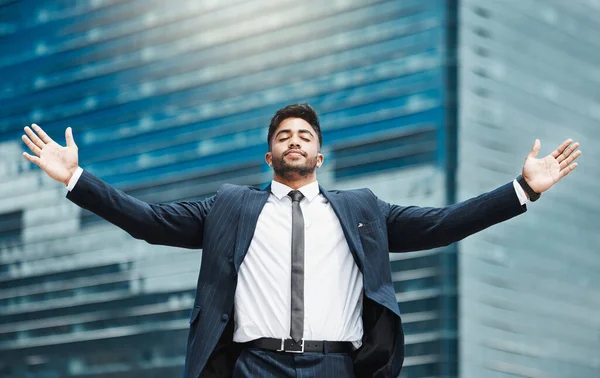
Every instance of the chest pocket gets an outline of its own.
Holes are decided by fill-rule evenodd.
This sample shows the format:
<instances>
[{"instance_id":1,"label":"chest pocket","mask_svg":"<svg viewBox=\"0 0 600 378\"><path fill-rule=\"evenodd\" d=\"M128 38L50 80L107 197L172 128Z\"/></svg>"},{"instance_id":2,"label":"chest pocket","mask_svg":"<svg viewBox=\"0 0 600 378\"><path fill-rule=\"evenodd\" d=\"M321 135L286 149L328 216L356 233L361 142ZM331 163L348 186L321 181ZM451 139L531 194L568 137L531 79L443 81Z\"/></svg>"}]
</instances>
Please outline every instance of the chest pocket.
<instances>
[{"instance_id":1,"label":"chest pocket","mask_svg":"<svg viewBox=\"0 0 600 378\"><path fill-rule=\"evenodd\" d=\"M358 227L358 231L360 238L361 243L366 254L373 253L379 250L385 250L386 248L385 244L386 236L383 221L379 220L375 220L368 222L361 222Z\"/></svg>"},{"instance_id":2,"label":"chest pocket","mask_svg":"<svg viewBox=\"0 0 600 378\"><path fill-rule=\"evenodd\" d=\"M366 234L370 234L378 232L376 231L381 231L383 230L382 221L380 220L373 220L375 221L365 222L361 222L358 226L358 230L360 235Z\"/></svg>"}]
</instances>

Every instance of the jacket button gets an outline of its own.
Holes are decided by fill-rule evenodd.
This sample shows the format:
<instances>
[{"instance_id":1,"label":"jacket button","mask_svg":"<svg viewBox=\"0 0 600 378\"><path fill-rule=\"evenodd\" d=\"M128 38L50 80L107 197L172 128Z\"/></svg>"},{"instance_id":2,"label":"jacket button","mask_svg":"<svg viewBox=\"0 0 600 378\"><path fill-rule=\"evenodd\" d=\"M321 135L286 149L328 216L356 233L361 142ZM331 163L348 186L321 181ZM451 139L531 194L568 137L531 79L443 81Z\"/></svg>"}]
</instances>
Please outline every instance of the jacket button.
<instances>
[{"instance_id":1,"label":"jacket button","mask_svg":"<svg viewBox=\"0 0 600 378\"><path fill-rule=\"evenodd\" d=\"M234 262L233 258L229 258L228 261L230 264L233 264L233 260Z\"/></svg>"},{"instance_id":2,"label":"jacket button","mask_svg":"<svg viewBox=\"0 0 600 378\"><path fill-rule=\"evenodd\" d=\"M225 322L229 319L229 316L227 314L223 314L222 317L222 321Z\"/></svg>"}]
</instances>

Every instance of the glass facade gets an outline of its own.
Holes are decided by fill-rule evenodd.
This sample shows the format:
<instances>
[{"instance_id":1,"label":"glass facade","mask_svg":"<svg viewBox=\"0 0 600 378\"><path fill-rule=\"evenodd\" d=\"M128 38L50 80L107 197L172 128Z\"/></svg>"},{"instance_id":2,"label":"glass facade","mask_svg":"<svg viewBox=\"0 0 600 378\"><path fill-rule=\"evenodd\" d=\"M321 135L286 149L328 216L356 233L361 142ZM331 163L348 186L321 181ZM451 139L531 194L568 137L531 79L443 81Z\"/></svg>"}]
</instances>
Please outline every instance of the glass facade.
<instances>
[{"instance_id":1,"label":"glass facade","mask_svg":"<svg viewBox=\"0 0 600 378\"><path fill-rule=\"evenodd\" d=\"M568 137L580 141L583 153L579 168L543 195L539 201L529 204L527 214L466 239L459 247L460 297L460 375L465 378L494 377L572 377L591 378L600 376L600 296L600 255L596 246L600 241L597 229L600 218L596 196L600 183L597 165L600 111L599 85L600 81L600 39L600 4L596 1L506 1L462 0L460 10L460 89L458 199L465 199L509 181L519 174L524 159L537 137L542 141L541 156L547 155Z\"/></svg>"},{"instance_id":2,"label":"glass facade","mask_svg":"<svg viewBox=\"0 0 600 378\"><path fill-rule=\"evenodd\" d=\"M36 122L61 144L65 127L73 127L82 167L135 197L151 203L201 199L214 193L223 182L263 186L271 177L265 162L267 124L275 110L290 103L309 102L318 110L323 124L325 165L319 172L319 183L329 188L369 187L389 202L442 206L453 197L455 126L453 71L454 3L436 0L307 2L285 1L192 1L136 0L126 1L94 0L77 2L59 1L4 2L0 7L0 37L4 43L0 63L0 247L0 377L178 377L182 372L189 315L202 252L156 246L135 240L122 231L64 199L66 190L20 157L22 126ZM456 371L456 251L452 248L390 256L394 281L406 331L407 355L403 377L453 376Z\"/></svg>"}]
</instances>

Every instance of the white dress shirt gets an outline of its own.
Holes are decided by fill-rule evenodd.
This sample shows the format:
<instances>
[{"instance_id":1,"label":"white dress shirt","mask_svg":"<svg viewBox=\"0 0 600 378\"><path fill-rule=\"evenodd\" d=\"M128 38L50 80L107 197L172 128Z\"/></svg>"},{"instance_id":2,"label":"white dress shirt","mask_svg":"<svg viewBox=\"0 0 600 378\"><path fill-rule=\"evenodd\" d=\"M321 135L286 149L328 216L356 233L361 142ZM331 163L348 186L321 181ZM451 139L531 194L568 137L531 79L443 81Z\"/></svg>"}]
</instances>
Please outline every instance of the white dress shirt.
<instances>
[{"instance_id":1,"label":"white dress shirt","mask_svg":"<svg viewBox=\"0 0 600 378\"><path fill-rule=\"evenodd\" d=\"M307 340L351 341L356 348L360 347L363 334L362 311L362 301L363 283L362 274L355 263L337 216L329 203L319 190L317 181L298 189L305 195L300 204L303 213L305 228L304 331L303 338ZM247 342L261 337L290 338L292 201L288 194L292 189L274 180L271 185L271 193L258 219L255 232L246 255L239 269L237 287L234 299L235 313L233 342ZM527 202L526 194L515 179L513 185L521 206ZM82 169L78 167L67 187L69 191L73 189L82 173Z\"/></svg>"},{"instance_id":2,"label":"white dress shirt","mask_svg":"<svg viewBox=\"0 0 600 378\"><path fill-rule=\"evenodd\" d=\"M305 195L300 204L304 218L305 230L304 307L304 329L303 338L309 340L352 341L359 348L363 334L362 313L362 298L363 284L362 275L354 261L339 221L330 204L319 191L317 181L298 189ZM244 342L263 337L290 338L292 202L288 194L292 189L274 180L271 185L271 193L258 219L256 229L247 253L240 267L235 298L235 326L233 338L234 342Z\"/></svg>"}]
</instances>

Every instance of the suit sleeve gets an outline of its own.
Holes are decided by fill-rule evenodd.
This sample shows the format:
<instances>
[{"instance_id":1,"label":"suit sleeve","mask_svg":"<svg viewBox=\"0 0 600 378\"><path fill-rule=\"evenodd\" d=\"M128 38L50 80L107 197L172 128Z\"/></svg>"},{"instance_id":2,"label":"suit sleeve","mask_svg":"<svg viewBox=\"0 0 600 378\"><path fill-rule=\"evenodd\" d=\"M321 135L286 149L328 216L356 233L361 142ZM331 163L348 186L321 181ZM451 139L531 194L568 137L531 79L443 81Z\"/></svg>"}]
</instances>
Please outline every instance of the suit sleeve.
<instances>
[{"instance_id":1,"label":"suit sleeve","mask_svg":"<svg viewBox=\"0 0 600 378\"><path fill-rule=\"evenodd\" d=\"M83 172L74 189L67 194L67 198L75 204L92 212L121 228L135 238L147 241L148 243L189 248L203 248L203 236L204 222L215 200L215 196L196 202L182 202L166 204L150 204L135 198L109 185L86 171Z\"/></svg>"},{"instance_id":2,"label":"suit sleeve","mask_svg":"<svg viewBox=\"0 0 600 378\"><path fill-rule=\"evenodd\" d=\"M526 205L521 205L512 183L508 183L492 191L479 196L447 207L439 208L393 205L378 199L378 206L386 218L387 224L388 239L390 252L403 252L429 249L448 245L489 227L523 213L527 210Z\"/></svg>"}]
</instances>

